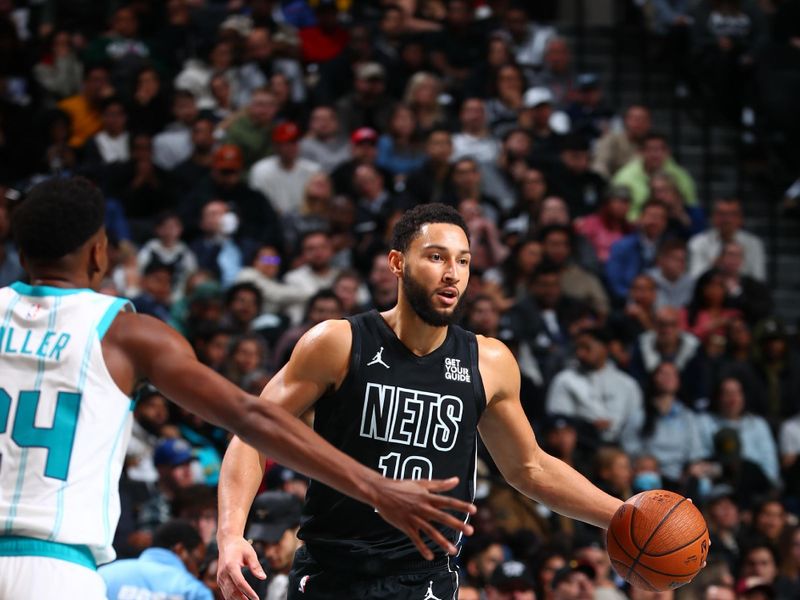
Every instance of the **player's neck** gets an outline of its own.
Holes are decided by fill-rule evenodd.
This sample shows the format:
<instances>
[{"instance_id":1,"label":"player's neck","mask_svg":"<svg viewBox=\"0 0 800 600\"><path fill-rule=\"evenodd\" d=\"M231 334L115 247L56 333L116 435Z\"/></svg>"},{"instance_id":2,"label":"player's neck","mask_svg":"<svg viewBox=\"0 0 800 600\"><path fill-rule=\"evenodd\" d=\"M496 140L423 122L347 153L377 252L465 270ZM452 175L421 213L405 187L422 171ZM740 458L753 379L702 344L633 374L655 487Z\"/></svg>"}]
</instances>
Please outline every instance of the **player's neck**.
<instances>
[{"instance_id":1,"label":"player's neck","mask_svg":"<svg viewBox=\"0 0 800 600\"><path fill-rule=\"evenodd\" d=\"M91 287L90 283L87 277L82 277L75 274L71 274L46 271L33 271L29 272L30 283L34 286L44 286L71 289L69 288L75 288L82 289Z\"/></svg>"},{"instance_id":2,"label":"player's neck","mask_svg":"<svg viewBox=\"0 0 800 600\"><path fill-rule=\"evenodd\" d=\"M400 302L393 308L381 314L383 318L393 330L400 341L413 353L418 356L424 356L434 351L443 343L446 338L448 330L448 326L434 327L424 322L414 311L411 307Z\"/></svg>"}]
</instances>

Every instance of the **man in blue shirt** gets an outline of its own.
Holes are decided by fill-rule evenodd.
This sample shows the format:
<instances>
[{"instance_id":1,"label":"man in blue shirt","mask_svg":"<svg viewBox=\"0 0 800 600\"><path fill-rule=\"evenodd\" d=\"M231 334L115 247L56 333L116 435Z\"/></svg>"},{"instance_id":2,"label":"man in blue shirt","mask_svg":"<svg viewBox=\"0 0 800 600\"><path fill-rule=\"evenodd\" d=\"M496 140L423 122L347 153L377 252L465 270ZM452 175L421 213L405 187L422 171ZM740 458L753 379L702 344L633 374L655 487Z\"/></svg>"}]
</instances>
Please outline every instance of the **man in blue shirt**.
<instances>
[{"instance_id":1,"label":"man in blue shirt","mask_svg":"<svg viewBox=\"0 0 800 600\"><path fill-rule=\"evenodd\" d=\"M620 239L612 245L609 259L606 264L606 273L609 286L616 299L621 302L627 297L631 283L639 273L654 266L658 248L662 242L666 232L668 223L668 208L658 200L650 200L644 205L638 224L638 230Z\"/></svg>"},{"instance_id":2,"label":"man in blue shirt","mask_svg":"<svg viewBox=\"0 0 800 600\"><path fill-rule=\"evenodd\" d=\"M172 600L214 600L211 591L197 579L198 567L205 556L205 546L199 534L191 524L182 520L172 520L159 527L154 534L153 547L145 550L138 559L120 560L101 567L98 571L105 581L109 600L123 600L133 598L168 598Z\"/></svg>"}]
</instances>

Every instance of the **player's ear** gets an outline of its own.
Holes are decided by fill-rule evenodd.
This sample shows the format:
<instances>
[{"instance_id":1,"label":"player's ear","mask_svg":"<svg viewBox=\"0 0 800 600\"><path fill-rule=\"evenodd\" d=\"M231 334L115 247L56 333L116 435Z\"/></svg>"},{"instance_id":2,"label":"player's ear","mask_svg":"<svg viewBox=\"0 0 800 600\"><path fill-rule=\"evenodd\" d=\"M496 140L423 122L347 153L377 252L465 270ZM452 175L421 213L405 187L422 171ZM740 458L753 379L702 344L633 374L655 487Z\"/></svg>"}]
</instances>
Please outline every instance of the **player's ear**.
<instances>
[{"instance_id":1,"label":"player's ear","mask_svg":"<svg viewBox=\"0 0 800 600\"><path fill-rule=\"evenodd\" d=\"M104 274L107 268L108 264L107 250L108 240L104 228L97 233L92 242L90 250L90 269L93 276L96 273Z\"/></svg>"},{"instance_id":2,"label":"player's ear","mask_svg":"<svg viewBox=\"0 0 800 600\"><path fill-rule=\"evenodd\" d=\"M402 252L393 249L389 252L388 259L389 268L395 275L399 277L403 273L404 263L404 256Z\"/></svg>"}]
</instances>

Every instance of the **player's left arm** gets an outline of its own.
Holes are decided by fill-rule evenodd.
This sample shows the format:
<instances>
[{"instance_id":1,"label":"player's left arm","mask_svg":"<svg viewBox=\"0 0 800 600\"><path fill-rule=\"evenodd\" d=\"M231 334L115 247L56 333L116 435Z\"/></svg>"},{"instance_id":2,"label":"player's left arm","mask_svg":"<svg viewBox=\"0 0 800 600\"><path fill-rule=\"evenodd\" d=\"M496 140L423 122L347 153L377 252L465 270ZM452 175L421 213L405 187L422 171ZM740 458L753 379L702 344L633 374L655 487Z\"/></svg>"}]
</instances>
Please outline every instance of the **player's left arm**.
<instances>
[{"instance_id":1,"label":"player's left arm","mask_svg":"<svg viewBox=\"0 0 800 600\"><path fill-rule=\"evenodd\" d=\"M505 345L495 339L479 337L479 368L486 392L487 406L479 423L479 432L492 457L506 480L521 493L549 507L559 513L607 529L613 515L622 502L600 490L581 474L562 461L544 452L538 444L520 402L520 373L515 359Z\"/></svg>"}]
</instances>

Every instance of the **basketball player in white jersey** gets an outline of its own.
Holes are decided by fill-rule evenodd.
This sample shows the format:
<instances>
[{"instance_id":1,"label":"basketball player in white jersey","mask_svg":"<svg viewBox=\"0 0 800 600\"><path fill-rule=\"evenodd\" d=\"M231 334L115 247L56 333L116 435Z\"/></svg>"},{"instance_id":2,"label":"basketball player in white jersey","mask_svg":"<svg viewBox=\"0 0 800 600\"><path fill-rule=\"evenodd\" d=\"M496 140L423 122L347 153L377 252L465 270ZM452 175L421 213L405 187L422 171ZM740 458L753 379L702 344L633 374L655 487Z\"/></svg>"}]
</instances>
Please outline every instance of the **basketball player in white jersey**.
<instances>
[{"instance_id":1,"label":"basketball player in white jersey","mask_svg":"<svg viewBox=\"0 0 800 600\"><path fill-rule=\"evenodd\" d=\"M86 179L51 180L35 187L12 214L12 230L31 285L19 283L0 289L0 600L47 598L93 600L106 597L104 585L94 568L115 558L111 543L119 516L118 482L131 429L131 392L138 379L145 377L177 403L213 423L226 427L254 446L283 463L375 507L382 517L417 540L433 520L468 533L471 529L443 510L474 511L472 505L434 493L451 489L458 481L416 482L387 480L341 453L284 410L245 393L197 361L188 343L169 327L152 318L132 313L128 301L95 293L108 266L103 197ZM448 542L445 551L456 552Z\"/></svg>"}]
</instances>

